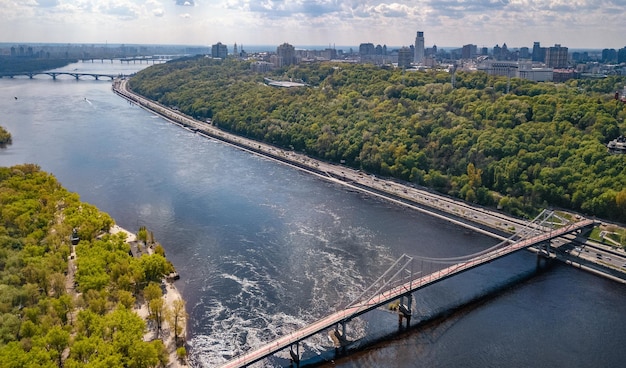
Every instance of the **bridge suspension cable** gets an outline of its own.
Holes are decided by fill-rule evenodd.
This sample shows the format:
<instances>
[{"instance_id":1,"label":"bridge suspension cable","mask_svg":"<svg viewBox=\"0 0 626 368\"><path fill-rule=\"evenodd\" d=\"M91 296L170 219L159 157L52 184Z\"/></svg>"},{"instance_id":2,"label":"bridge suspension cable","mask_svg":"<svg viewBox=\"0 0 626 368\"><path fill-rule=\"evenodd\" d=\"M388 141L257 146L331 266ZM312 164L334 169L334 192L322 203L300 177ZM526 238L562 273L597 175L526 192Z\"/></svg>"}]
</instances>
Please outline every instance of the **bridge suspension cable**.
<instances>
[{"instance_id":1,"label":"bridge suspension cable","mask_svg":"<svg viewBox=\"0 0 626 368\"><path fill-rule=\"evenodd\" d=\"M345 306L345 309L368 304L370 300L385 291L397 286L402 285L414 278L414 262L419 260L428 264L458 264L479 259L484 256L488 257L492 255L494 251L505 248L513 244L538 235L538 234L553 230L556 225L563 227L570 225L572 222L558 215L553 211L545 209L531 221L527 222L526 225L504 240L486 249L470 254L454 257L440 258L420 256L409 256L405 254L401 256L377 279L358 296ZM409 274L409 279L405 278L403 274ZM415 274L422 274L421 270Z\"/></svg>"}]
</instances>

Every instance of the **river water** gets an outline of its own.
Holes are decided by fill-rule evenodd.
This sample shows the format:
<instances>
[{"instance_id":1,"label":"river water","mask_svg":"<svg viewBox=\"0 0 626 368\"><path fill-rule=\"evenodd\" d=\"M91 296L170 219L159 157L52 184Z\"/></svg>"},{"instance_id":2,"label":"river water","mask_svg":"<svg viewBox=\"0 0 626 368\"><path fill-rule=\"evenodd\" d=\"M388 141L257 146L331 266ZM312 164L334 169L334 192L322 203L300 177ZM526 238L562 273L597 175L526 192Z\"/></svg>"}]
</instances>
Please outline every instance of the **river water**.
<instances>
[{"instance_id":1,"label":"river water","mask_svg":"<svg viewBox=\"0 0 626 368\"><path fill-rule=\"evenodd\" d=\"M177 285L187 302L190 319L189 333L190 359L195 367L212 367L249 348L258 346L336 310L358 295L402 254L432 257L452 257L471 254L496 244L495 240L343 188L285 166L189 132L131 104L113 94L108 81L41 76L33 79L0 79L0 124L13 134L13 144L0 150L0 166L34 162L55 175L64 186L111 215L119 225L134 232L143 224L153 231L182 277ZM536 273L535 256L523 251L416 293L414 323L424 320L498 288L497 294L397 337L397 317L388 311L376 310L348 324L348 338L361 340L354 346L367 347L360 352L334 361L328 338L322 334L310 339L301 347L308 361L333 360L327 366L352 367L622 367L626 359L622 345L626 339L626 287L558 264L545 271ZM77 63L63 69L80 72L128 73L146 66L137 64ZM288 355L285 351L263 363L268 366L289 365ZM372 343L386 335L384 342Z\"/></svg>"}]
</instances>

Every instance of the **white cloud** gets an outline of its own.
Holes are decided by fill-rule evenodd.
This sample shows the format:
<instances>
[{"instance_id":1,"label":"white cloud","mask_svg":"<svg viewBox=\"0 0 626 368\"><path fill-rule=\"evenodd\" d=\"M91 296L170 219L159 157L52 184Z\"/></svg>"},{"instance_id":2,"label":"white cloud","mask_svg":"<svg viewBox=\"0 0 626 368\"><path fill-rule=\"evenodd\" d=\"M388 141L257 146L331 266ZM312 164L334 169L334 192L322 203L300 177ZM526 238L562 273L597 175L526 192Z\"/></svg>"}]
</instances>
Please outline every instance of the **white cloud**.
<instances>
[{"instance_id":1,"label":"white cloud","mask_svg":"<svg viewBox=\"0 0 626 368\"><path fill-rule=\"evenodd\" d=\"M57 0L37 0L37 4L41 7L47 8L52 7L59 5L59 1Z\"/></svg>"},{"instance_id":2,"label":"white cloud","mask_svg":"<svg viewBox=\"0 0 626 368\"><path fill-rule=\"evenodd\" d=\"M618 35L626 34L626 0L213 0L209 1L177 0L0 0L0 41L9 42L18 36L37 42L53 39L57 42L91 42L87 37L95 37L94 41L115 36L121 42L154 42L155 32L159 33L158 39L172 43L191 43L209 44L218 40L251 44L258 43L327 44L331 43L357 45L363 41L391 45L404 45L413 43L415 31L424 31L427 45L452 46L472 43L489 47L506 42L511 47L532 46L532 41L540 41L544 44L560 43L569 47L623 47L624 38Z\"/></svg>"},{"instance_id":3,"label":"white cloud","mask_svg":"<svg viewBox=\"0 0 626 368\"><path fill-rule=\"evenodd\" d=\"M99 11L105 14L113 16L123 20L130 20L139 18L141 11L140 7L131 1L121 0L114 0L112 1L108 1L100 2Z\"/></svg>"},{"instance_id":4,"label":"white cloud","mask_svg":"<svg viewBox=\"0 0 626 368\"><path fill-rule=\"evenodd\" d=\"M380 15L386 17L391 17L395 18L400 17L406 17L412 13L413 13L413 9L407 5L396 3L392 3L390 4L379 4L371 8L371 13Z\"/></svg>"}]
</instances>

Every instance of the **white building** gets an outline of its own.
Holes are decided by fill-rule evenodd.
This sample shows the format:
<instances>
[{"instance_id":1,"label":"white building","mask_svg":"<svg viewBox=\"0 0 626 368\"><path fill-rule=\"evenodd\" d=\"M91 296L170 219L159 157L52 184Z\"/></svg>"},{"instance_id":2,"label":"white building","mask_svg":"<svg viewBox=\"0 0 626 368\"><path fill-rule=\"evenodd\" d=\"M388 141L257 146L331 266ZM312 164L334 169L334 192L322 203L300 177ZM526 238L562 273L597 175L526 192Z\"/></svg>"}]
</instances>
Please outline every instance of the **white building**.
<instances>
[{"instance_id":1,"label":"white building","mask_svg":"<svg viewBox=\"0 0 626 368\"><path fill-rule=\"evenodd\" d=\"M527 61L517 62L519 61L506 61L486 60L481 64L479 65L477 69L485 72L490 75L505 76L505 77L525 79L538 82L547 81L553 81L554 70L551 68L543 68L533 67L531 62Z\"/></svg>"},{"instance_id":2,"label":"white building","mask_svg":"<svg viewBox=\"0 0 626 368\"><path fill-rule=\"evenodd\" d=\"M519 62L519 68L517 72L517 78L525 79L537 82L553 81L554 75L554 68L537 67L533 67L531 62Z\"/></svg>"}]
</instances>

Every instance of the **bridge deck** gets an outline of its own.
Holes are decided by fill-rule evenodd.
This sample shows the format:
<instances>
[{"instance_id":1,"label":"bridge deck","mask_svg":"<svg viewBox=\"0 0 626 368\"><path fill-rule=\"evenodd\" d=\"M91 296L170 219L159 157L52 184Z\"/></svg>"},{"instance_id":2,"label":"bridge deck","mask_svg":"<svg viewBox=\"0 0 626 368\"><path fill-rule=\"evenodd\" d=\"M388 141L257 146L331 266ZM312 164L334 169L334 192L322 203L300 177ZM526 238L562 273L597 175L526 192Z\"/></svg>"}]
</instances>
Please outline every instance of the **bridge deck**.
<instances>
[{"instance_id":1,"label":"bridge deck","mask_svg":"<svg viewBox=\"0 0 626 368\"><path fill-rule=\"evenodd\" d=\"M594 220L584 220L565 227L540 234L535 236L509 245L464 262L458 263L425 276L417 278L382 293L360 304L355 305L329 315L285 336L274 340L256 349L232 359L224 364L221 368L232 368L245 367L318 333L334 326L341 322L348 321L358 316L395 300L403 296L447 278L523 249L534 245L592 225Z\"/></svg>"}]
</instances>

